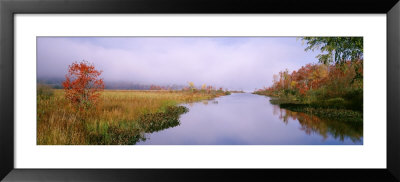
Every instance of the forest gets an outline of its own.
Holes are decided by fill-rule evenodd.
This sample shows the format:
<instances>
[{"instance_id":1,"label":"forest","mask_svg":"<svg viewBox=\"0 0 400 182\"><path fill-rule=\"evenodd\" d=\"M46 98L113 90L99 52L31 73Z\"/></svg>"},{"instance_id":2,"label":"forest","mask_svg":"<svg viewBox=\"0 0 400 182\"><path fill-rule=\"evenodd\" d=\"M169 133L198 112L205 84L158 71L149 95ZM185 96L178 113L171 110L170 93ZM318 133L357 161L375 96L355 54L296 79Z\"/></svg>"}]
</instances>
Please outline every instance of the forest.
<instances>
[{"instance_id":1,"label":"forest","mask_svg":"<svg viewBox=\"0 0 400 182\"><path fill-rule=\"evenodd\" d=\"M363 100L363 41L362 37L305 37L301 40L307 44L305 51L322 51L317 57L320 63L303 65L300 69L290 72L286 69L273 76L273 81L272 86L256 90L254 94L265 95L273 97L270 102L273 104L277 104L282 108L288 109L294 111L303 112L319 116L320 118L335 119L350 122L362 122Z\"/></svg>"}]
</instances>

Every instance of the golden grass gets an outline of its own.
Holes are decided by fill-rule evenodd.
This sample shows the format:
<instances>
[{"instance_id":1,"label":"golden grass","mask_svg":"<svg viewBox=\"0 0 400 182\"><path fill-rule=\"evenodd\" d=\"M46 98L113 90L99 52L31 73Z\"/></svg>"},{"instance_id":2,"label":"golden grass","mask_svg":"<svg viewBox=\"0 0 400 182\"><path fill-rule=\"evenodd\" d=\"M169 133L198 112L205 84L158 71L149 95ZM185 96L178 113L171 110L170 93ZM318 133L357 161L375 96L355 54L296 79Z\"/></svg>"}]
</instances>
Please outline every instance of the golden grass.
<instances>
[{"instance_id":1,"label":"golden grass","mask_svg":"<svg viewBox=\"0 0 400 182\"><path fill-rule=\"evenodd\" d=\"M54 90L54 95L43 97L38 94L37 101L37 145L74 145L97 144L120 144L135 143L132 138L139 137L145 131L139 120L144 116L156 113L163 113L171 106L175 106L181 103L193 102L207 99L211 99L225 94L222 92L211 92L213 93L199 92L195 93L188 91L147 91L125 90L104 90L101 96L99 104L88 110L80 111L76 111L72 105L65 99L63 90Z\"/></svg>"}]
</instances>

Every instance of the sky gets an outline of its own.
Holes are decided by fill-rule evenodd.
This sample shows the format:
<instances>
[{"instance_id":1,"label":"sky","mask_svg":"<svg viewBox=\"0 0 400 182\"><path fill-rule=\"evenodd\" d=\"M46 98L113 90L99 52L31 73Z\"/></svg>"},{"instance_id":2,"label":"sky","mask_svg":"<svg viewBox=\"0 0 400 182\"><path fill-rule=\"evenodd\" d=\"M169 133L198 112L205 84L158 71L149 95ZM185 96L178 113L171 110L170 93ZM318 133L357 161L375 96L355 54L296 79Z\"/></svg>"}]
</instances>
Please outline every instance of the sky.
<instances>
[{"instance_id":1,"label":"sky","mask_svg":"<svg viewBox=\"0 0 400 182\"><path fill-rule=\"evenodd\" d=\"M85 60L94 64L96 68L103 71L101 77L106 82L127 82L135 84L178 85L188 85L188 82L193 82L197 87L203 84L235 90L253 91L262 87L272 85L273 75L287 69L292 72L309 63L318 63L316 56L321 52L304 51L306 45L299 39L295 37L37 37L37 78L64 78L68 68L73 62Z\"/></svg>"}]
</instances>

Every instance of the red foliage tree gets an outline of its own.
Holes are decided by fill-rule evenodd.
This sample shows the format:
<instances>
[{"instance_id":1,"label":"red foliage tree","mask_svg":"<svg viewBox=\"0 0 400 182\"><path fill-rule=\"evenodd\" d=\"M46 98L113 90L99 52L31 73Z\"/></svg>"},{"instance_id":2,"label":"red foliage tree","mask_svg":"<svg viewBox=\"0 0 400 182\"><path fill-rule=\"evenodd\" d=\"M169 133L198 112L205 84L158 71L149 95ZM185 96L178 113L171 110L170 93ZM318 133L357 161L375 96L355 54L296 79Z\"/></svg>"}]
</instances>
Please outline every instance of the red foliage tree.
<instances>
[{"instance_id":1,"label":"red foliage tree","mask_svg":"<svg viewBox=\"0 0 400 182\"><path fill-rule=\"evenodd\" d=\"M104 90L104 84L103 79L98 78L102 72L95 69L94 65L86 61L83 61L79 63L76 62L69 65L68 72L65 76L66 80L62 84L64 88L66 98L74 104L79 106L83 105L86 107L96 103L96 101L100 95L100 91Z\"/></svg>"}]
</instances>

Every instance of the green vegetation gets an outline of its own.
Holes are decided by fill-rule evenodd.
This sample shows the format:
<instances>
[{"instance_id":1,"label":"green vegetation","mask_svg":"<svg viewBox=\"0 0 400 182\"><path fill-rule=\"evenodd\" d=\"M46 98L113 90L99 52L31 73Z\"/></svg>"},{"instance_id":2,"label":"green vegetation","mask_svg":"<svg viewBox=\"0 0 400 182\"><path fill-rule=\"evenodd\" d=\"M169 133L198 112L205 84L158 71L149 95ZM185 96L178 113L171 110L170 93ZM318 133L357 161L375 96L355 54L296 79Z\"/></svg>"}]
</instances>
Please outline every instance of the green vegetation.
<instances>
[{"instance_id":1,"label":"green vegetation","mask_svg":"<svg viewBox=\"0 0 400 182\"><path fill-rule=\"evenodd\" d=\"M327 119L343 121L348 122L362 122L362 113L355 111L351 110L343 109L330 108L331 105L326 105L326 107L318 107L314 106L311 104L300 104L287 103L278 105L282 108L297 112L301 112L317 116L321 118L325 118Z\"/></svg>"},{"instance_id":2,"label":"green vegetation","mask_svg":"<svg viewBox=\"0 0 400 182\"><path fill-rule=\"evenodd\" d=\"M245 92L241 90L242 91L232 90L228 92L235 93L245 93Z\"/></svg>"},{"instance_id":3,"label":"green vegetation","mask_svg":"<svg viewBox=\"0 0 400 182\"><path fill-rule=\"evenodd\" d=\"M304 37L302 40L307 42L307 46L306 51L310 50L314 51L320 49L321 53L317 57L320 63L328 64L333 62L337 64L342 64L349 60L358 60L363 59L363 37Z\"/></svg>"}]
</instances>

